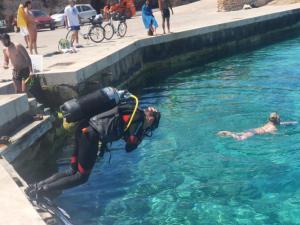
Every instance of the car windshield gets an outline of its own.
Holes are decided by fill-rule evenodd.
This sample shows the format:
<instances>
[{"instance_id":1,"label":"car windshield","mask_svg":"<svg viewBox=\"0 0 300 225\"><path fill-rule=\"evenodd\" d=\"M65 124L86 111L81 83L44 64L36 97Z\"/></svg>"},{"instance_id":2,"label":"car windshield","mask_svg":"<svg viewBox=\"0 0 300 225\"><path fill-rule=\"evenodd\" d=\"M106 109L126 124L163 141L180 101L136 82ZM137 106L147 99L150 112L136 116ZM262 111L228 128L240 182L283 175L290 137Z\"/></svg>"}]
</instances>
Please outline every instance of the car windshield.
<instances>
[{"instance_id":1,"label":"car windshield","mask_svg":"<svg viewBox=\"0 0 300 225\"><path fill-rule=\"evenodd\" d=\"M38 11L34 10L36 11L32 11L34 17L40 17L47 16L47 14L42 11Z\"/></svg>"}]
</instances>

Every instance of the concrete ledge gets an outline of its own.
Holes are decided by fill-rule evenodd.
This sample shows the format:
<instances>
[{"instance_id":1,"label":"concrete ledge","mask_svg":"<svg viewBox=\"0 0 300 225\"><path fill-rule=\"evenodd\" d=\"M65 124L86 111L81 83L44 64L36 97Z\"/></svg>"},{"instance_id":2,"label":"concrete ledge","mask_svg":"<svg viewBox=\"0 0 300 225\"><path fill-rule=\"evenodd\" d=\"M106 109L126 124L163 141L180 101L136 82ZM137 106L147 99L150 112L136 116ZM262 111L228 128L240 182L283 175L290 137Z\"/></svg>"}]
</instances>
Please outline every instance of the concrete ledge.
<instances>
[{"instance_id":1,"label":"concrete ledge","mask_svg":"<svg viewBox=\"0 0 300 225\"><path fill-rule=\"evenodd\" d=\"M53 72L53 73L49 72L41 75L43 84L47 86L66 85L75 86L86 81L88 79L95 74L115 64L129 55L141 49L152 46L156 46L169 43L182 41L191 38L196 38L200 36L221 32L229 29L234 30L238 28L256 24L258 27L262 23L272 22L273 21L274 25L270 27L266 27L265 32L271 31L277 28L283 28L282 24L278 24L272 20L284 19L288 17L291 18L292 23L288 24L284 24L284 26L291 26L297 22L299 22L300 9L298 8L284 11L272 13L260 16L227 22L210 25L203 27L175 33L168 35L146 38L134 41L123 45L125 47L117 49L112 53L102 57L101 59L91 59L90 64L83 66L79 69L72 71ZM234 33L231 37L225 36L223 41L232 41L236 39ZM248 32L251 35L255 35L255 29ZM220 36L219 40L223 39Z\"/></svg>"},{"instance_id":2,"label":"concrete ledge","mask_svg":"<svg viewBox=\"0 0 300 225\"><path fill-rule=\"evenodd\" d=\"M31 146L41 137L49 130L52 128L52 120L51 116L44 116L44 119L40 121L35 121L25 127L12 136L11 137L11 142L12 143L7 146L0 148L0 154L10 163L11 163L25 150Z\"/></svg>"},{"instance_id":3,"label":"concrete ledge","mask_svg":"<svg viewBox=\"0 0 300 225\"><path fill-rule=\"evenodd\" d=\"M29 108L27 96L26 94L16 94L12 95L0 95L0 119L1 117L0 124L0 128L4 126L4 125L8 123L25 113L28 112Z\"/></svg>"},{"instance_id":4,"label":"concrete ledge","mask_svg":"<svg viewBox=\"0 0 300 225\"><path fill-rule=\"evenodd\" d=\"M34 209L21 190L0 163L0 173L1 193L0 191L1 207L0 214L1 220L0 224L7 225L46 225L42 219Z\"/></svg>"},{"instance_id":5,"label":"concrete ledge","mask_svg":"<svg viewBox=\"0 0 300 225\"><path fill-rule=\"evenodd\" d=\"M14 94L15 92L14 88L13 83L12 81L7 81L9 82L1 82L0 85L0 95L9 94Z\"/></svg>"}]
</instances>

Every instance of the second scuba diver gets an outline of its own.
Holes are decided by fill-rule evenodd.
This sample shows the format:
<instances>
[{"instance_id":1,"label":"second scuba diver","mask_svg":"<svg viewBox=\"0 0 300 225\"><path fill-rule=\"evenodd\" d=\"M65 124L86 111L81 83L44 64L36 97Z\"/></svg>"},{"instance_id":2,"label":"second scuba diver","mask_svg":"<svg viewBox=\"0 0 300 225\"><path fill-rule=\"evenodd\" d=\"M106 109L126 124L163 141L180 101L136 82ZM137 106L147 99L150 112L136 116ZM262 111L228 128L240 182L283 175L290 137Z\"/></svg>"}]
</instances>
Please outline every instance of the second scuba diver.
<instances>
[{"instance_id":1,"label":"second scuba diver","mask_svg":"<svg viewBox=\"0 0 300 225\"><path fill-rule=\"evenodd\" d=\"M108 87L78 99L74 99L67 102L61 106L61 111L68 122L80 121L75 132L75 148L71 158L71 169L61 172L59 172L44 180L30 186L26 189L26 193L31 198L40 195L48 194L54 191L59 191L81 185L87 181L91 173L93 167L99 154L99 149L98 145L101 141L100 156L103 156L106 148L106 144L122 139L126 141L125 150L129 152L133 151L142 141L145 136L151 136L153 130L158 127L160 119L160 112L153 107L147 107L144 109L138 108L138 99L134 96L127 92L118 90L114 88Z\"/></svg>"}]
</instances>

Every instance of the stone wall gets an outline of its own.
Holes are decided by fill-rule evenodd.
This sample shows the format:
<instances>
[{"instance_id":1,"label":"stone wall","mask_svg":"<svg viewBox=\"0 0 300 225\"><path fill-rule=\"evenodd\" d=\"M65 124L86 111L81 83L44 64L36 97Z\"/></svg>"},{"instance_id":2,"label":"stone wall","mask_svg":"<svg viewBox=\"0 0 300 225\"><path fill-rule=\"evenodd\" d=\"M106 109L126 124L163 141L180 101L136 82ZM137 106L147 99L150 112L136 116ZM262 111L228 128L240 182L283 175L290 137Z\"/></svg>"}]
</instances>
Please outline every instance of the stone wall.
<instances>
[{"instance_id":1,"label":"stone wall","mask_svg":"<svg viewBox=\"0 0 300 225\"><path fill-rule=\"evenodd\" d=\"M253 7L259 7L264 5L271 1L272 0L217 0L218 11L229 11L238 10L242 9L245 4L247 4Z\"/></svg>"}]
</instances>

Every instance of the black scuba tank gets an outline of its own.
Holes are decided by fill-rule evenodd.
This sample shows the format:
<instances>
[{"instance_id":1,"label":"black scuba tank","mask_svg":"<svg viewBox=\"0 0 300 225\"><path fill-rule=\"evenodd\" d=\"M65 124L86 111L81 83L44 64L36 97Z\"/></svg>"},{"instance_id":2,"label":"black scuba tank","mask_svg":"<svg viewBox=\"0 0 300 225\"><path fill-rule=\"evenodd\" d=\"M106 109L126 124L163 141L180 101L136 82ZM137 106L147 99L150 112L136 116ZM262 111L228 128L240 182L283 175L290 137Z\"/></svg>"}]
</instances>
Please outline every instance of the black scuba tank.
<instances>
[{"instance_id":1,"label":"black scuba tank","mask_svg":"<svg viewBox=\"0 0 300 225\"><path fill-rule=\"evenodd\" d=\"M84 119L88 119L93 116L111 109L117 105L118 105L124 96L125 91L120 91L111 87L107 87L102 89L95 91L87 95L81 97L77 99L72 99L66 102L60 106L60 109L67 122L75 122Z\"/></svg>"}]
</instances>

